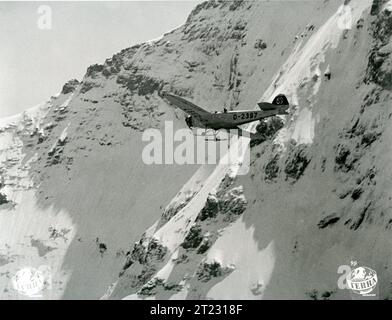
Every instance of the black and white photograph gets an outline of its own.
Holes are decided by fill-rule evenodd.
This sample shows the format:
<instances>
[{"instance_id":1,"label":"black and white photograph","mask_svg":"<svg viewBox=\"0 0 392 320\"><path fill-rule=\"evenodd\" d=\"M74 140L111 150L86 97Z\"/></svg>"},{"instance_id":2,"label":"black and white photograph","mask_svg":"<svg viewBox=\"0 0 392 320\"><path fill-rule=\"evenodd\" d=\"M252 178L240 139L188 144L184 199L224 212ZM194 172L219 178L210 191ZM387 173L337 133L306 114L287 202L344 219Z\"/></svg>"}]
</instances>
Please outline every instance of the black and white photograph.
<instances>
[{"instance_id":1,"label":"black and white photograph","mask_svg":"<svg viewBox=\"0 0 392 320\"><path fill-rule=\"evenodd\" d=\"M140 300L124 302L130 305L148 305L144 312L148 317L184 318L191 315L219 315L227 317L243 314L252 300L392 300L392 0L147 0L137 1L0 1L0 300L102 300Z\"/></svg>"}]
</instances>

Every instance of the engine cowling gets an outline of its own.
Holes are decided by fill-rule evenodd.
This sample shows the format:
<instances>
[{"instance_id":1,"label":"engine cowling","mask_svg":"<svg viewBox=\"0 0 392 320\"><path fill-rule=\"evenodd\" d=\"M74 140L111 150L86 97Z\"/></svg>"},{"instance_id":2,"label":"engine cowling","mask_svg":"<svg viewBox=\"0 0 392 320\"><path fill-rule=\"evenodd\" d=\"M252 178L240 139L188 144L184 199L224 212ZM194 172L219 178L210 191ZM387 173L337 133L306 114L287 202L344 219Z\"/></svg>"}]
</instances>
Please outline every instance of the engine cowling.
<instances>
[{"instance_id":1,"label":"engine cowling","mask_svg":"<svg viewBox=\"0 0 392 320\"><path fill-rule=\"evenodd\" d=\"M185 121L187 125L190 129L193 127L193 123L192 116L188 115L185 119Z\"/></svg>"}]
</instances>

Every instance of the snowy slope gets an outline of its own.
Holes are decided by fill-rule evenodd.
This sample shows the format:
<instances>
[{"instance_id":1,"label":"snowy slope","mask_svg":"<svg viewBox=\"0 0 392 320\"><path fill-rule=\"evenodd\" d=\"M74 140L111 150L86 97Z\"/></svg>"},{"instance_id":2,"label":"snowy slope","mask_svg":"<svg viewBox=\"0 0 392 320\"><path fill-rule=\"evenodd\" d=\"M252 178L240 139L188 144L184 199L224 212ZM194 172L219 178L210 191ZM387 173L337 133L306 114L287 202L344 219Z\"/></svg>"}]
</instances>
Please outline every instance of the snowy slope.
<instances>
[{"instance_id":1,"label":"snowy slope","mask_svg":"<svg viewBox=\"0 0 392 320\"><path fill-rule=\"evenodd\" d=\"M65 84L60 94L46 102L47 113L36 115L42 124L37 128L29 113L4 121L1 139L7 139L2 146L2 179L5 183L1 191L7 198L1 206L2 218L6 219L1 228L9 230L0 243L3 297L21 297L12 288L10 279L20 267L50 265L59 284L53 297L74 298L99 298L109 284L115 280L124 262L124 255L130 244L137 239L146 228L160 218L165 208L198 168L194 166L146 166L141 160L141 152L145 144L141 138L143 130L150 127L161 128L166 119L175 119L175 128L184 126L183 115L175 111L159 98L157 89L165 89L187 95L208 109L220 109L229 101L234 107L236 102L228 88L233 85L233 78L239 76L236 65L232 63L239 47L247 45L240 38L244 32L243 15L252 13L245 4L239 5L223 4L224 10L221 15L218 3L198 7L183 26L165 35L160 39L128 48L106 60L104 64L90 66L82 82L73 80ZM257 62L261 60L252 38L248 45L251 53L250 58ZM193 195L200 187L195 183L183 188L183 193ZM213 167L200 169L193 178L208 176ZM14 241L29 249L24 251L15 248ZM41 214L53 217L42 223ZM225 23L229 28L220 30L220 23ZM38 251L37 243L49 251ZM249 70L243 81L251 77L252 70ZM273 71L266 71L266 79L271 77ZM255 101L255 97L249 97L252 105ZM27 183L26 191L20 187Z\"/></svg>"},{"instance_id":2,"label":"snowy slope","mask_svg":"<svg viewBox=\"0 0 392 320\"><path fill-rule=\"evenodd\" d=\"M349 293L337 289L337 267L355 259L379 272L381 297L388 297L390 272L390 172L388 165L390 154L388 121L390 114L390 19L387 2L345 1L351 9L352 27L345 30L343 1L257 1L207 1L195 7L185 24L155 40L125 49L100 65L90 66L82 82L70 81L63 87L62 92L44 104L19 116L1 121L0 136L1 197L0 212L0 285L2 298L24 298L12 289L10 278L20 267L49 265L53 275L53 286L42 298L176 299L347 298ZM254 108L259 100L272 100L276 93L284 92L293 104L288 117L282 117L284 127L271 138L251 146L251 171L245 176L235 176L239 166L224 164L197 166L183 165L145 165L142 161L142 131L151 127L163 129L164 120L174 120L174 128L184 127L183 114L172 109L159 97L158 90L167 90L183 96L209 110ZM261 130L254 124L247 129Z\"/></svg>"},{"instance_id":3,"label":"snowy slope","mask_svg":"<svg viewBox=\"0 0 392 320\"><path fill-rule=\"evenodd\" d=\"M154 234L146 234L131 250L122 276L104 297L118 298L129 292L127 299L182 298L244 299L277 298L313 299L348 298L348 292L337 289L338 267L356 260L379 271L381 297L389 297L390 261L391 255L389 233L390 212L388 202L390 192L389 171L386 164L391 155L387 144L388 130L386 122L390 115L391 98L384 69L380 72L385 81L381 83L368 82L369 72L373 68L369 53L377 49L375 24L389 24L388 10L370 14L376 6L369 1L350 2L352 27L346 29L339 26L346 7L328 4L329 18L316 16L304 26L306 31L314 31L309 38L305 32L295 37L291 53L259 100L270 100L276 93L285 92L293 103L292 116L285 119L285 127L271 140L252 148L252 169L249 175L206 186L191 202ZM219 164L212 176L227 172L231 169ZM389 30L385 27L382 50L390 39ZM364 110L371 105L378 106L377 110ZM205 206L200 210L202 200ZM331 72L331 81L327 76Z\"/></svg>"}]
</instances>

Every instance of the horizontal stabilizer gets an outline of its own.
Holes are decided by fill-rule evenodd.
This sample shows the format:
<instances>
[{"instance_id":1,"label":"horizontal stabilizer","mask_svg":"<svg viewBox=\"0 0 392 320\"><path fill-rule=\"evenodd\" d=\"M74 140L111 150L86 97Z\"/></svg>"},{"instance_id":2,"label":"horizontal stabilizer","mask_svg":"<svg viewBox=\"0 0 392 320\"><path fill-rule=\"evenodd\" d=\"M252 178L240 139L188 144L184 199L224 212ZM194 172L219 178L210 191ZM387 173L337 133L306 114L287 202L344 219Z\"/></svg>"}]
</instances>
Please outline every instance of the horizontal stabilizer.
<instances>
[{"instance_id":1,"label":"horizontal stabilizer","mask_svg":"<svg viewBox=\"0 0 392 320\"><path fill-rule=\"evenodd\" d=\"M274 110L278 108L274 105L270 103L266 102L259 102L258 105L259 106L261 110L266 111Z\"/></svg>"}]
</instances>

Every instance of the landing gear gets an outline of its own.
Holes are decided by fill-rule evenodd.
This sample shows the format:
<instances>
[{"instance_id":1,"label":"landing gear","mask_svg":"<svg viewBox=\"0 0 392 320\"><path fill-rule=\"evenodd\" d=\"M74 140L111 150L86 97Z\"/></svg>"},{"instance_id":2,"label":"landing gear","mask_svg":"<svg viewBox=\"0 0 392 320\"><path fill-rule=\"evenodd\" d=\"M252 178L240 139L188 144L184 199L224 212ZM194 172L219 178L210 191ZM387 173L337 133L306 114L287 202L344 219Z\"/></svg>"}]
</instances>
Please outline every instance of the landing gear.
<instances>
[{"instance_id":1,"label":"landing gear","mask_svg":"<svg viewBox=\"0 0 392 320\"><path fill-rule=\"evenodd\" d=\"M220 141L229 140L226 138L221 138L220 139L219 134L223 132L221 131L212 129L208 129L206 128L204 132L204 135L201 136L205 136L206 140L209 141ZM206 134L210 132L211 134Z\"/></svg>"},{"instance_id":2,"label":"landing gear","mask_svg":"<svg viewBox=\"0 0 392 320\"><path fill-rule=\"evenodd\" d=\"M199 137L203 137L208 141L218 141L225 140L227 139L222 139L218 137L218 135L220 132L209 128L201 129L200 128L195 131L192 129L191 129L194 135L195 136Z\"/></svg>"}]
</instances>

